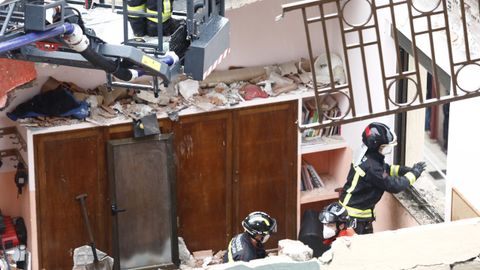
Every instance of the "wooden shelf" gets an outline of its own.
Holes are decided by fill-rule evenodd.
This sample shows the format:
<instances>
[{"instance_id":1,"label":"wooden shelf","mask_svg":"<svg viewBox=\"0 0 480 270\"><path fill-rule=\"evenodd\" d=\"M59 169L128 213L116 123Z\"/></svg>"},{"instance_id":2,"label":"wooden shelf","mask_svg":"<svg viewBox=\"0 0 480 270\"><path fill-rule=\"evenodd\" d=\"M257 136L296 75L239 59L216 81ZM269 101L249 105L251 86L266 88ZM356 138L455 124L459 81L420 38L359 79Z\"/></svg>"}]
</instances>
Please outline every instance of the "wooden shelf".
<instances>
[{"instance_id":1,"label":"wooden shelf","mask_svg":"<svg viewBox=\"0 0 480 270\"><path fill-rule=\"evenodd\" d=\"M337 136L325 137L319 137L314 139L303 141L302 140L301 150L301 154L307 154L317 152L327 151L332 150L344 148L348 146L348 145L344 139L340 136L336 135Z\"/></svg>"},{"instance_id":2,"label":"wooden shelf","mask_svg":"<svg viewBox=\"0 0 480 270\"><path fill-rule=\"evenodd\" d=\"M340 198L338 192L334 191L337 187L338 188L343 186L337 182L331 175L325 174L319 174L326 187L311 190L307 191L300 191L300 204L304 204L314 202L326 200L336 199Z\"/></svg>"}]
</instances>

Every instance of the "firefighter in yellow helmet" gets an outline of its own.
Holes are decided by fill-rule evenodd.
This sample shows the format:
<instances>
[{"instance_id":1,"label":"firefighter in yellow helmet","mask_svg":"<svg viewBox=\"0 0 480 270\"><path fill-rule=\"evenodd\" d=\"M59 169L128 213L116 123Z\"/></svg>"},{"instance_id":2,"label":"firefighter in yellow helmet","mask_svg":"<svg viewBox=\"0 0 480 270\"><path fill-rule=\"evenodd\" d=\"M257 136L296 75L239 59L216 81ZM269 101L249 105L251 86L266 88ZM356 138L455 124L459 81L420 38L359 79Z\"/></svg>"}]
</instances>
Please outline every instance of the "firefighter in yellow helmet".
<instances>
[{"instance_id":1,"label":"firefighter in yellow helmet","mask_svg":"<svg viewBox=\"0 0 480 270\"><path fill-rule=\"evenodd\" d=\"M267 242L271 234L276 232L277 225L276 220L263 212L258 211L250 213L242 222L242 225L246 232L237 235L230 241L227 250L227 252L224 256L224 262L243 261L247 262L254 259L265 258L266 254L263 244Z\"/></svg>"},{"instance_id":2,"label":"firefighter in yellow helmet","mask_svg":"<svg viewBox=\"0 0 480 270\"><path fill-rule=\"evenodd\" d=\"M147 35L150 36L157 36L157 27L158 19L151 17L144 17L133 15L129 15L128 18L132 29L135 36L139 37ZM172 18L173 0L162 0L162 12L161 21L163 25L163 36L170 36L178 27L180 23L176 20ZM145 12L149 14L157 14L157 0L127 0L128 11L141 12Z\"/></svg>"},{"instance_id":3,"label":"firefighter in yellow helmet","mask_svg":"<svg viewBox=\"0 0 480 270\"><path fill-rule=\"evenodd\" d=\"M386 154L390 153L397 142L395 133L389 127L382 123L374 122L366 127L362 134L363 148L358 160L354 161L351 167L341 195L339 200L340 204L346 208L353 223L353 227L357 234L367 234L373 232L372 222L375 220L374 211L375 206L381 198L384 192L397 193L407 189L411 185L420 177L426 166L424 162L415 163L412 168L404 166L394 165L387 164L384 159Z\"/></svg>"}]
</instances>

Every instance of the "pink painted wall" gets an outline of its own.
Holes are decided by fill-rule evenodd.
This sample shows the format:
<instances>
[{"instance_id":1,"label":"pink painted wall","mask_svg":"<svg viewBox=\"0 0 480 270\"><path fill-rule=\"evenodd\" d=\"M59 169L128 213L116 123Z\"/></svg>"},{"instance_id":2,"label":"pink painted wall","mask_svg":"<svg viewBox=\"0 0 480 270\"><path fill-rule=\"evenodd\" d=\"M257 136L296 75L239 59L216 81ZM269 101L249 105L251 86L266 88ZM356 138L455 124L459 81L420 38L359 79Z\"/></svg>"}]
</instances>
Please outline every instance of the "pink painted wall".
<instances>
[{"instance_id":1,"label":"pink painted wall","mask_svg":"<svg viewBox=\"0 0 480 270\"><path fill-rule=\"evenodd\" d=\"M22 193L22 195L17 199L17 189L14 180L15 172L13 171L11 172L0 173L0 181L1 185L0 192L0 208L3 215L14 216L21 216L23 212L23 204L24 206L26 196ZM28 187L23 189L23 192L27 191Z\"/></svg>"}]
</instances>

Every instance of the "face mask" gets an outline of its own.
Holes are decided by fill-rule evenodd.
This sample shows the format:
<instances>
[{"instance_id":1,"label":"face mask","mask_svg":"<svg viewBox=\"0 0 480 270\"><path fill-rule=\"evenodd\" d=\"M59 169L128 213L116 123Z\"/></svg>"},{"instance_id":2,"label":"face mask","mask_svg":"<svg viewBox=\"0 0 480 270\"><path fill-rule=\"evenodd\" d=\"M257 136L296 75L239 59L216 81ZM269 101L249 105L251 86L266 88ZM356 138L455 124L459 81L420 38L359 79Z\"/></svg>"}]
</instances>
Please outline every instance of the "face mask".
<instances>
[{"instance_id":1,"label":"face mask","mask_svg":"<svg viewBox=\"0 0 480 270\"><path fill-rule=\"evenodd\" d=\"M323 229L323 235L324 239L328 239L334 237L336 234L336 230L333 229L328 226L324 226Z\"/></svg>"},{"instance_id":2,"label":"face mask","mask_svg":"<svg viewBox=\"0 0 480 270\"><path fill-rule=\"evenodd\" d=\"M382 146L379 150L379 153L385 156L386 155L390 154L391 153L393 149L393 145L386 145Z\"/></svg>"},{"instance_id":3,"label":"face mask","mask_svg":"<svg viewBox=\"0 0 480 270\"><path fill-rule=\"evenodd\" d=\"M261 242L264 244L265 243L269 240L270 235L265 235L267 236L264 236Z\"/></svg>"}]
</instances>

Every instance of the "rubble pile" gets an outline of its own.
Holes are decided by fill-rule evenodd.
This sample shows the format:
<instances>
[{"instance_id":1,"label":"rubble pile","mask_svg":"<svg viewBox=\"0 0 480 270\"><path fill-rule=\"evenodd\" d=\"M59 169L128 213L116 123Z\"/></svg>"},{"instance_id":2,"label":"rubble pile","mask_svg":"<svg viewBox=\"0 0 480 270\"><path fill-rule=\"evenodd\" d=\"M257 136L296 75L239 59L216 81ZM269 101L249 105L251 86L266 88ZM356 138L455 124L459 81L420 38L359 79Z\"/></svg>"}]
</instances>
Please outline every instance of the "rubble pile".
<instances>
[{"instance_id":1,"label":"rubble pile","mask_svg":"<svg viewBox=\"0 0 480 270\"><path fill-rule=\"evenodd\" d=\"M213 72L205 81L195 81L181 76L167 87L161 86L157 95L152 91L115 87L110 89L105 85L101 85L93 89L83 89L71 82L60 82L50 77L41 89L41 94L56 89L61 85L69 90L77 101L89 103L89 116L83 119L78 119L53 115L21 118L17 120L21 125L41 127L75 124L86 121L98 125L108 125L115 122L141 118L154 113L158 116L165 114L175 121L178 117L178 112L184 109L189 108L201 111L210 111L228 108L248 100L273 97L293 91L312 91L313 87L309 61L304 58L297 62L291 62L263 67L233 68L229 70ZM325 86L325 76L329 77L324 63L316 63L320 60L324 61L325 57L320 56L315 63L318 69L316 72L319 86ZM344 83L345 77L342 69L338 72L342 60L334 58L334 77L337 83ZM144 76L142 80L133 83L151 85L151 78Z\"/></svg>"}]
</instances>

